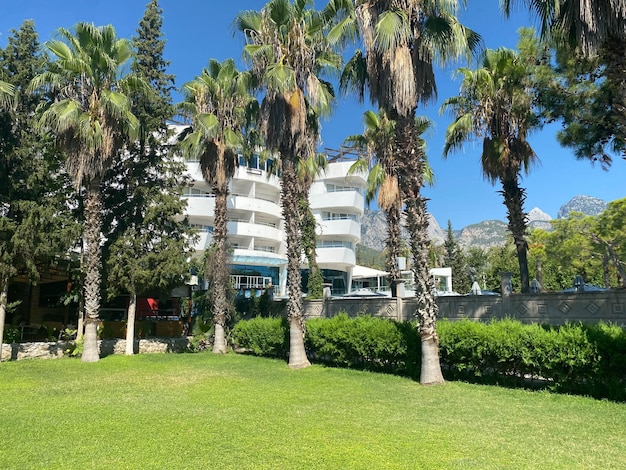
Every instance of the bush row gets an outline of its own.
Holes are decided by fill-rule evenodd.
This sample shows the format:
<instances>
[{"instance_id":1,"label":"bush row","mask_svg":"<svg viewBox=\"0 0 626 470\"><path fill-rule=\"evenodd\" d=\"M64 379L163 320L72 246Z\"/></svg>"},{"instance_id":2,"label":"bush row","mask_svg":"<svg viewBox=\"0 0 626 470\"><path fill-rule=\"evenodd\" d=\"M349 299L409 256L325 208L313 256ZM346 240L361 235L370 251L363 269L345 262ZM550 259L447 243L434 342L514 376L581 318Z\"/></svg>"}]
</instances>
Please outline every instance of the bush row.
<instances>
[{"instance_id":1,"label":"bush row","mask_svg":"<svg viewBox=\"0 0 626 470\"><path fill-rule=\"evenodd\" d=\"M557 391L584 394L618 400L626 400L626 332L620 327L603 323L594 325L568 324L557 327L523 324L516 320L507 319L484 323L467 320L454 322L443 320L438 323L442 369L447 379L460 379L511 386L539 386ZM398 322L366 316L351 318L344 313L332 318L307 320L306 346L310 360L340 366L396 373L418 378L420 365L420 341L415 324ZM288 353L288 324L283 318L257 318L237 323L230 337L235 346L258 355L286 358Z\"/></svg>"}]
</instances>

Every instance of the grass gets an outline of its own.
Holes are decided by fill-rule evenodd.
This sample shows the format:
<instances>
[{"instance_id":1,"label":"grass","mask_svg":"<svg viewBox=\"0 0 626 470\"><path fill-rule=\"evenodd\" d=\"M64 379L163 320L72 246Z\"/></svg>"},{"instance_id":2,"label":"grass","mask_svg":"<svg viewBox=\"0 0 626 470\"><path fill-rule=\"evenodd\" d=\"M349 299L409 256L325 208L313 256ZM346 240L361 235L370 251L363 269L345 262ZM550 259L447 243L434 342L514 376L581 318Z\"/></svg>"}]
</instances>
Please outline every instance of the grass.
<instances>
[{"instance_id":1,"label":"grass","mask_svg":"<svg viewBox=\"0 0 626 470\"><path fill-rule=\"evenodd\" d=\"M208 354L109 356L94 364L84 364L75 359L18 361L0 364L0 469L65 469L69 468L120 469L188 469L209 468L240 469L527 469L626 468L626 405L578 397L458 383L429 388L401 377L317 366L297 371L287 369L285 362L240 355L217 356Z\"/></svg>"}]
</instances>

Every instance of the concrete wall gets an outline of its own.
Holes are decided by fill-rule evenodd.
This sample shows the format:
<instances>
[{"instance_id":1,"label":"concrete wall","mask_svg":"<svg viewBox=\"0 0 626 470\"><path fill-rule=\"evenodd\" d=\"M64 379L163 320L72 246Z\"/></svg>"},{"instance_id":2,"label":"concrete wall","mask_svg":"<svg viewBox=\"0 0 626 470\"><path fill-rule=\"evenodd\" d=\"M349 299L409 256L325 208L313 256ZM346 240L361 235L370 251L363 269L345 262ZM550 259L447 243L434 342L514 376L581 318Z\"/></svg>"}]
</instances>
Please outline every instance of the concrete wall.
<instances>
[{"instance_id":1,"label":"concrete wall","mask_svg":"<svg viewBox=\"0 0 626 470\"><path fill-rule=\"evenodd\" d=\"M579 322L594 323L600 321L610 322L626 327L626 291L617 289L600 292L525 294L513 294L509 296L439 296L436 301L439 308L439 317L453 320L468 319L484 321L501 318L515 318L524 323L540 323L558 325L567 322ZM344 310L351 316L363 314L398 320L414 320L418 301L414 298L397 299L376 297L364 299L336 299L304 301L305 314L306 318L331 317Z\"/></svg>"}]
</instances>

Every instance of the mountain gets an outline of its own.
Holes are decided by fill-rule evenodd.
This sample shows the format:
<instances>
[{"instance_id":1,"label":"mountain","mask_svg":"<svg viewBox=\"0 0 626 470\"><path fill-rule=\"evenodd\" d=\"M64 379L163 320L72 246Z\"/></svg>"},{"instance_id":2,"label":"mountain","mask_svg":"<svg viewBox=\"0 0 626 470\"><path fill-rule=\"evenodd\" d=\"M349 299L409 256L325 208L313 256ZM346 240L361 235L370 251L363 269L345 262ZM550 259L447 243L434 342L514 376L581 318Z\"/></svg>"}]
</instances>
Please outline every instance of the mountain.
<instances>
[{"instance_id":1,"label":"mountain","mask_svg":"<svg viewBox=\"0 0 626 470\"><path fill-rule=\"evenodd\" d=\"M570 212L581 212L586 215L597 216L606 209L608 203L603 200L595 197L584 195L580 195L574 197L560 208L557 214L557 218L560 219L567 218Z\"/></svg>"},{"instance_id":2,"label":"mountain","mask_svg":"<svg viewBox=\"0 0 626 470\"><path fill-rule=\"evenodd\" d=\"M370 248L381 251L385 248L384 247L387 230L386 218L383 212L379 210L366 209L361 220L361 244ZM441 244L446 237L446 231L441 228L436 220L429 213L429 235L432 241L436 244ZM408 240L408 234L404 226L401 229L401 236L404 240Z\"/></svg>"},{"instance_id":3,"label":"mountain","mask_svg":"<svg viewBox=\"0 0 626 470\"><path fill-rule=\"evenodd\" d=\"M551 226L550 222L552 219L552 217L535 206L528 214L528 226L532 228L537 228L545 230L551 230Z\"/></svg>"},{"instance_id":4,"label":"mountain","mask_svg":"<svg viewBox=\"0 0 626 470\"><path fill-rule=\"evenodd\" d=\"M454 233L460 245L465 248L474 246L485 248L504 244L507 233L507 224L499 220L487 220L479 223L470 225ZM386 221L383 211L366 209L361 221L361 245L380 251L384 250L384 243L386 236ZM599 215L606 207L608 203L598 198L582 195L574 197L560 208L557 218L566 218L571 211L581 212L587 215ZM529 227L547 230L551 229L550 221L552 217L535 206L528 214L528 223ZM429 236L435 245L442 244L447 236L446 230L442 229L434 217L430 216ZM408 235L404 227L401 233L403 239L408 240Z\"/></svg>"},{"instance_id":5,"label":"mountain","mask_svg":"<svg viewBox=\"0 0 626 470\"><path fill-rule=\"evenodd\" d=\"M472 246L486 248L504 244L506 236L507 224L499 220L489 220L470 225L462 229L458 238L459 244L464 248Z\"/></svg>"}]
</instances>

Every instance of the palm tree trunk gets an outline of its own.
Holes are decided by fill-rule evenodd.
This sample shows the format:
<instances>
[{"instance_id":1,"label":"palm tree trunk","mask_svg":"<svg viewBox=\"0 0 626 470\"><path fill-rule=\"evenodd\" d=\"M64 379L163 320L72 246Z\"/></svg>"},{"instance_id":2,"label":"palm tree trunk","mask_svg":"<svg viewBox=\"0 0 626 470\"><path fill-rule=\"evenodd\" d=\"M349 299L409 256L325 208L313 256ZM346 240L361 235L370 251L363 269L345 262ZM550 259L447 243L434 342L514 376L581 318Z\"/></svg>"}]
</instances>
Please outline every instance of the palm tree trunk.
<instances>
[{"instance_id":1,"label":"palm tree trunk","mask_svg":"<svg viewBox=\"0 0 626 470\"><path fill-rule=\"evenodd\" d=\"M301 290L301 275L300 266L301 250L299 234L298 185L297 176L293 161L285 158L283 165L281 200L285 224L287 247L287 290L288 294L287 309L290 331L289 368L304 368L310 366L304 346L305 328Z\"/></svg>"},{"instance_id":2,"label":"palm tree trunk","mask_svg":"<svg viewBox=\"0 0 626 470\"><path fill-rule=\"evenodd\" d=\"M0 279L0 362L2 362L3 335L6 318L6 312L8 301L8 276L3 275Z\"/></svg>"},{"instance_id":3,"label":"palm tree trunk","mask_svg":"<svg viewBox=\"0 0 626 470\"><path fill-rule=\"evenodd\" d=\"M223 354L227 352L227 346L225 332L225 326L228 307L228 302L227 287L229 282L228 257L226 242L227 230L227 201L228 189L227 185L221 184L219 185L214 185L215 201L215 215L214 232L215 254L217 262L212 263L214 271L213 284L214 336L214 342L212 352L218 354Z\"/></svg>"},{"instance_id":4,"label":"palm tree trunk","mask_svg":"<svg viewBox=\"0 0 626 470\"><path fill-rule=\"evenodd\" d=\"M504 203L507 209L508 228L514 240L520 271L521 293L530 293L530 282L527 256L528 250L528 244L526 239L527 223L527 216L523 209L523 205L526 197L524 189L520 188L518 183L517 172L515 175L502 178L502 194L504 198Z\"/></svg>"},{"instance_id":5,"label":"palm tree trunk","mask_svg":"<svg viewBox=\"0 0 626 470\"><path fill-rule=\"evenodd\" d=\"M93 182L87 186L85 197L85 213L84 228L86 245L85 262L85 331L82 362L95 362L99 360L99 355L97 339L97 330L99 323L99 313L101 297L100 291L101 281L101 246L102 204L99 186L99 182Z\"/></svg>"},{"instance_id":6,"label":"palm tree trunk","mask_svg":"<svg viewBox=\"0 0 626 470\"><path fill-rule=\"evenodd\" d=\"M429 256L430 240L428 234L428 219L425 200L421 195L421 189L424 183L424 170L422 157L419 153L420 137L414 125L413 116L407 116L397 120L396 135L396 145L399 156L399 181L406 205L407 227L410 237L410 243L418 304L416 315L419 321L418 328L421 339L421 368L420 383L427 385L444 383L439 356L439 339L436 330L436 319L438 311L434 296L435 286L429 270Z\"/></svg>"},{"instance_id":7,"label":"palm tree trunk","mask_svg":"<svg viewBox=\"0 0 626 470\"><path fill-rule=\"evenodd\" d=\"M400 255L400 219L401 213L400 208L395 205L385 211L387 223L387 229L388 235L385 241L385 246L387 253L386 268L389 274L388 277L391 289L391 295L393 298L397 297L397 289L401 278L401 274L399 269L397 260Z\"/></svg>"},{"instance_id":8,"label":"palm tree trunk","mask_svg":"<svg viewBox=\"0 0 626 470\"><path fill-rule=\"evenodd\" d=\"M137 295L134 293L130 293L130 298L127 318L126 339L126 344L125 355L133 355L134 353L135 320L136 315Z\"/></svg>"}]
</instances>

